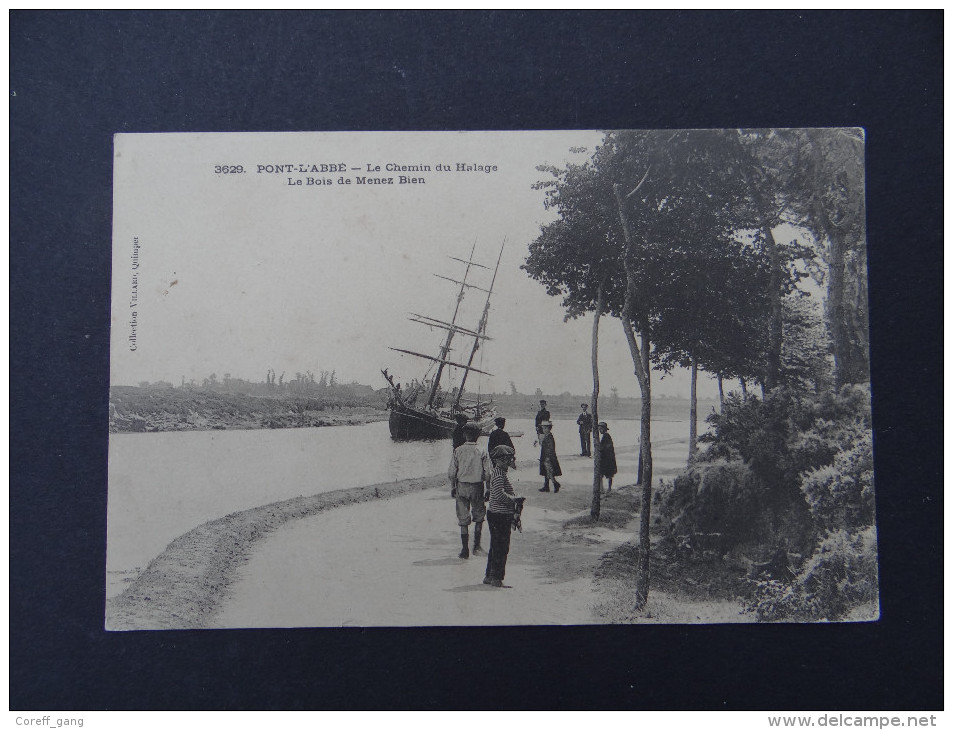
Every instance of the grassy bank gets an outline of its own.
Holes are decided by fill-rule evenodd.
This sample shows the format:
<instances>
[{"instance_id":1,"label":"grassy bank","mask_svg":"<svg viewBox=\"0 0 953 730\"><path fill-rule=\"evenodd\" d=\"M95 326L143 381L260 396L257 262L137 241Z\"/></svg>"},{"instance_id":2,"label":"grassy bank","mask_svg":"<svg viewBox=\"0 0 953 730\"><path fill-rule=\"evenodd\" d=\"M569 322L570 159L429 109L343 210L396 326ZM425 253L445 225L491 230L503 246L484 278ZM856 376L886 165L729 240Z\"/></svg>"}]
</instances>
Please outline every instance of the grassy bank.
<instances>
[{"instance_id":1,"label":"grassy bank","mask_svg":"<svg viewBox=\"0 0 953 730\"><path fill-rule=\"evenodd\" d=\"M623 485L602 497L600 521L594 522L589 515L589 495L579 494L571 508L580 512L564 524L553 545L567 544L577 551L601 531L624 531L629 535L627 541L600 556L593 577L593 586L599 597L592 607L596 615L607 623L725 623L754 622L754 615L743 612L743 599L752 592L744 569L713 557L690 557L679 554L669 540L654 537L650 559L650 592L646 609L640 612L634 609L641 488L634 485Z\"/></svg>"}]
</instances>

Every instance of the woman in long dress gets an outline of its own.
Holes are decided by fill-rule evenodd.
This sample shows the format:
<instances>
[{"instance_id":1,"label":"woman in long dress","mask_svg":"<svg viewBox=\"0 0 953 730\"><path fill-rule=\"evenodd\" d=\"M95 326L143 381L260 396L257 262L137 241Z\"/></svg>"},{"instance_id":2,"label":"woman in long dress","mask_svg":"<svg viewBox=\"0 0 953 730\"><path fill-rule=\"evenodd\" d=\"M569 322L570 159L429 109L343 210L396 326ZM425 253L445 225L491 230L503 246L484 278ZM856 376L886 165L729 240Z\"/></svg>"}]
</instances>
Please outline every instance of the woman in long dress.
<instances>
[{"instance_id":1,"label":"woman in long dress","mask_svg":"<svg viewBox=\"0 0 953 730\"><path fill-rule=\"evenodd\" d=\"M544 477L544 486L538 490L544 492L550 492L549 483L552 479L554 493L558 492L561 486L556 478L562 474L556 453L556 447L554 438L552 434L552 422L543 420L540 424L542 431L540 442L541 449L539 463L539 474Z\"/></svg>"},{"instance_id":2,"label":"woman in long dress","mask_svg":"<svg viewBox=\"0 0 953 730\"><path fill-rule=\"evenodd\" d=\"M601 477L608 477L608 487L607 492L611 492L614 474L618 473L613 441L608 432L608 426L606 422L599 422L600 442L600 471Z\"/></svg>"}]
</instances>

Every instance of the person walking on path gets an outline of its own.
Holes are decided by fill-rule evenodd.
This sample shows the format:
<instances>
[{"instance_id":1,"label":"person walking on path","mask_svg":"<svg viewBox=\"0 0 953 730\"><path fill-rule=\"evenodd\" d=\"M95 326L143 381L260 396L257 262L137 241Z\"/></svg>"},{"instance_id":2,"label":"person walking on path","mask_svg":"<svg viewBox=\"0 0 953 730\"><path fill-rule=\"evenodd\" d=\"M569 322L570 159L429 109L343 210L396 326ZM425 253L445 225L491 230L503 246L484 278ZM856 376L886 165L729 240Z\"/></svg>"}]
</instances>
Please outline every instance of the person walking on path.
<instances>
[{"instance_id":1,"label":"person walking on path","mask_svg":"<svg viewBox=\"0 0 953 730\"><path fill-rule=\"evenodd\" d=\"M462 548L458 557L466 559L470 556L468 531L470 522L475 523L473 553L481 552L481 534L486 512L485 498L485 486L489 481L492 469L488 455L476 444L481 430L477 424L467 424L464 428L466 441L454 450L448 471L448 476L451 486L451 495L455 500L456 513L460 530Z\"/></svg>"},{"instance_id":2,"label":"person walking on path","mask_svg":"<svg viewBox=\"0 0 953 730\"><path fill-rule=\"evenodd\" d=\"M539 400L539 410L536 415L535 419L535 423L537 435L537 442L541 441L543 435L543 431L541 425L543 421L550 421L551 416L550 413L547 409L547 400Z\"/></svg>"},{"instance_id":3,"label":"person walking on path","mask_svg":"<svg viewBox=\"0 0 953 730\"><path fill-rule=\"evenodd\" d=\"M515 450L511 437L504 429L506 421L504 417L498 417L494 419L496 427L489 435L487 449L488 453L492 454L494 448L499 445L506 445Z\"/></svg>"},{"instance_id":4,"label":"person walking on path","mask_svg":"<svg viewBox=\"0 0 953 730\"><path fill-rule=\"evenodd\" d=\"M600 477L608 477L608 486L607 493L611 491L613 478L617 471L617 465L613 441L608 432L608 426L606 422L600 422L598 425L601 436L599 445L600 451Z\"/></svg>"},{"instance_id":5,"label":"person walking on path","mask_svg":"<svg viewBox=\"0 0 953 730\"><path fill-rule=\"evenodd\" d=\"M553 492L557 493L561 486L556 478L562 474L556 452L555 440L552 434L552 423L548 420L541 423L543 434L541 438L541 449L539 463L539 474L544 477L544 486L537 491L550 492L549 481L553 481Z\"/></svg>"},{"instance_id":6,"label":"person walking on path","mask_svg":"<svg viewBox=\"0 0 953 730\"><path fill-rule=\"evenodd\" d=\"M508 469L515 466L515 452L513 448L505 445L497 445L490 453L493 465L489 488L489 497L486 516L490 532L490 545L485 576L483 583L502 588L508 554L517 498L506 474Z\"/></svg>"},{"instance_id":7,"label":"person walking on path","mask_svg":"<svg viewBox=\"0 0 953 730\"><path fill-rule=\"evenodd\" d=\"M580 456L592 456L591 445L591 439L593 420L592 414L588 413L588 405L582 402L581 406L582 412L578 417L576 422L579 427L581 450Z\"/></svg>"},{"instance_id":8,"label":"person walking on path","mask_svg":"<svg viewBox=\"0 0 953 730\"><path fill-rule=\"evenodd\" d=\"M464 428L468 420L466 414L458 413L455 417L457 424L452 433L452 449L454 450L465 442Z\"/></svg>"}]
</instances>

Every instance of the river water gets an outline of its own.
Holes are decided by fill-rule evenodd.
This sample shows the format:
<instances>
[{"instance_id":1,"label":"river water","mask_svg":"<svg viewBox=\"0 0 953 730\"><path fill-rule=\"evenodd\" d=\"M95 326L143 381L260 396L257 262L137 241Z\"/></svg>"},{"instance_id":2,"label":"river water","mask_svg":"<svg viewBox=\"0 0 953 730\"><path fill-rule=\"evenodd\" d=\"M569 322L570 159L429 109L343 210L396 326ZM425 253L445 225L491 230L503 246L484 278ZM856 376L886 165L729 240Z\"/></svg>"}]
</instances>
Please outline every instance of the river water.
<instances>
[{"instance_id":1,"label":"river water","mask_svg":"<svg viewBox=\"0 0 953 730\"><path fill-rule=\"evenodd\" d=\"M320 428L118 434L110 435L107 531L107 598L122 590L121 581L134 576L165 549L172 540L199 525L234 512L300 496L444 473L450 460L450 440L395 442L390 437L387 421L354 426L333 426ZM534 426L532 420L507 420L507 430L526 434L514 440L519 460L538 458L538 450L533 447ZM555 420L553 429L559 455L579 454L578 428L573 420ZM610 421L610 428L617 450L638 444L639 421ZM687 421L653 421L653 442L687 438Z\"/></svg>"}]
</instances>

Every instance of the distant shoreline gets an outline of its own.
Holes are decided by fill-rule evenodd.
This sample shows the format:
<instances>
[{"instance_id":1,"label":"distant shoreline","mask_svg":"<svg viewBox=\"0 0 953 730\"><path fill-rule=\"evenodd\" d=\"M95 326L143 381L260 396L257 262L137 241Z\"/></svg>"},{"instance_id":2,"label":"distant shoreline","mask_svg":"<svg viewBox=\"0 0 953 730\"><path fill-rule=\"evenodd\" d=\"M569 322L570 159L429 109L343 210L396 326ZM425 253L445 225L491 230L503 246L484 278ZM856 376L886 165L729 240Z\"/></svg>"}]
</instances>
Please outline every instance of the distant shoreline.
<instances>
[{"instance_id":1,"label":"distant shoreline","mask_svg":"<svg viewBox=\"0 0 953 730\"><path fill-rule=\"evenodd\" d=\"M352 396L346 394L322 396L288 394L275 396L190 388L154 388L112 387L110 391L109 412L109 433L127 433L300 428L364 424L388 419L388 413L376 399Z\"/></svg>"},{"instance_id":2,"label":"distant shoreline","mask_svg":"<svg viewBox=\"0 0 953 730\"><path fill-rule=\"evenodd\" d=\"M109 433L131 433L306 428L359 425L388 420L389 414L380 400L365 393L349 395L345 392L326 395L299 394L265 395L204 389L114 386L110 389L109 412ZM493 403L499 414L510 420L533 420L537 405L525 396L500 395ZM653 422L678 422L689 418L689 404L686 400L664 398L653 401ZM640 404L623 398L619 404L600 407L599 420L616 421L637 421L640 417ZM579 412L579 403L586 401L580 396L562 396L549 402L551 418L574 420ZM703 421L710 410L718 404L717 400L699 399L699 421Z\"/></svg>"},{"instance_id":3,"label":"distant shoreline","mask_svg":"<svg viewBox=\"0 0 953 730\"><path fill-rule=\"evenodd\" d=\"M167 415L156 418L110 418L110 433L190 432L220 430L263 430L293 428L312 428L330 426L352 426L388 420L389 412L364 407L352 408L345 408L333 413L317 411L308 413L272 416L253 415L248 417L206 416L200 422L178 421Z\"/></svg>"}]
</instances>

